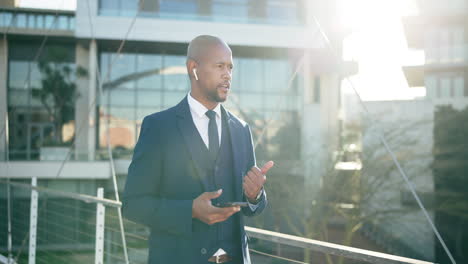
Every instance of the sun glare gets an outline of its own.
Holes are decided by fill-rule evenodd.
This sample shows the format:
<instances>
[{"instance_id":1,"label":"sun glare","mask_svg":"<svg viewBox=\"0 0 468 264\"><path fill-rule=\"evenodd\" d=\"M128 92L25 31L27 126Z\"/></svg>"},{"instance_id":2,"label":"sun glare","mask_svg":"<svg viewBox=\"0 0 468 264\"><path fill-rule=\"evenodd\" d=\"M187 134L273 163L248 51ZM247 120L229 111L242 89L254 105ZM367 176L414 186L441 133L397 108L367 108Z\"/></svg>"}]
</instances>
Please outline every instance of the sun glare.
<instances>
[{"instance_id":1,"label":"sun glare","mask_svg":"<svg viewBox=\"0 0 468 264\"><path fill-rule=\"evenodd\" d=\"M415 12L415 7L407 0L397 0L391 1L385 0L341 0L339 4L340 23L353 31L345 40L344 44L343 59L358 62L359 71L357 75L350 77L354 85L364 100L383 100L412 99L425 94L425 89L409 88L402 70L403 65L421 64L424 60L421 51L416 52L408 50L401 18ZM343 89L344 93L353 93L352 89L344 81Z\"/></svg>"}]
</instances>

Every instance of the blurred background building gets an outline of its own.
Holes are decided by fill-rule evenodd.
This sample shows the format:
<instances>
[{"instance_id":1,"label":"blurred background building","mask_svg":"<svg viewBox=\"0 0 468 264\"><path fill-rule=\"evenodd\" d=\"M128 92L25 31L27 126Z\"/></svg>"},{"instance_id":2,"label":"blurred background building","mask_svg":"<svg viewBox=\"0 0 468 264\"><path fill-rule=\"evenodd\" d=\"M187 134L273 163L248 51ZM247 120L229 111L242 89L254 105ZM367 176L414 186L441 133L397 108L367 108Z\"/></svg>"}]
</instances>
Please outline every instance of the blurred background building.
<instances>
[{"instance_id":1,"label":"blurred background building","mask_svg":"<svg viewBox=\"0 0 468 264\"><path fill-rule=\"evenodd\" d=\"M457 263L465 262L467 258L466 251L467 230L463 227L466 222L463 211L467 208L467 191L458 187L467 183L465 160L466 154L459 149L466 145L466 130L461 123L466 119L468 102L467 73L467 51L466 24L468 2L461 0L446 1L416 0L417 13L403 17L402 23L408 47L412 50L423 51L424 61L417 65L404 65L402 69L410 89L425 88L426 94L410 100L377 100L363 103L370 115L366 114L355 94L344 97L344 129L348 134L356 132L362 162L361 179L361 190L373 198L361 200L363 212L383 212L383 208L392 208L393 212L382 219L366 224L363 229L367 236L389 251L418 258L427 258L438 263L449 263L450 259L426 222L415 200L403 180L396 167L388 163L391 159L380 140L380 136L384 135L419 196ZM366 189L366 185L369 181L380 184L379 188Z\"/></svg>"},{"instance_id":2,"label":"blurred background building","mask_svg":"<svg viewBox=\"0 0 468 264\"><path fill-rule=\"evenodd\" d=\"M445 2L430 0L419 0L418 5L420 11L418 15L403 18L404 28L409 48L424 50L425 56L425 62L421 65L403 67L409 85L413 87L426 86L426 97L420 102L414 102L414 104L426 104L424 110L418 112L428 111L432 114L425 114L426 123L433 128L434 132L425 137L424 144L432 149L430 172L433 186L430 195L433 201L433 210L435 222L457 262L465 262L468 257L467 239L468 235L467 220L461 210L466 210L467 190L458 186L467 184L465 160L466 155L459 148L466 145L467 130L460 125L466 115L468 103L468 96L467 75L468 65L467 34L466 21L468 17L468 1L454 0ZM450 261L440 244L435 243L435 261L442 263ZM416 107L413 111L419 111Z\"/></svg>"},{"instance_id":3,"label":"blurred background building","mask_svg":"<svg viewBox=\"0 0 468 264\"><path fill-rule=\"evenodd\" d=\"M451 134L436 136L446 116L454 116L462 123L463 115L457 112L467 106L465 23L467 1L452 0L445 4L435 1L416 1L420 6L418 15L403 19L409 48L425 50L425 64L402 67L410 87L426 87L426 95L412 100L364 102L375 121L370 120L355 96L342 96L342 79L358 72L356 62L342 60L344 40L351 32L350 26L338 22L340 1L300 0L145 0L141 6L137 0L91 0L77 2L75 11L18 7L18 1L0 1L0 178L10 177L16 182L30 183L37 176L39 186L74 193L95 195L97 187L104 187L106 198L115 199L111 175L115 168L120 192L123 186L143 117L179 103L189 91L185 60L187 45L196 35L207 34L219 36L229 44L233 51L234 67L231 94L225 106L251 125L259 164L270 159L275 161L275 168L268 176L270 206L263 215L248 222L250 226L429 261L449 262L405 184L379 140L381 132L385 135L425 205L458 260L466 259L464 243L467 235L462 216L450 214L464 208L437 210L447 199L438 194L444 191L454 192L453 185L446 185L446 174L456 174L455 186L466 186L462 167L434 170L448 158L438 155L437 148L454 148L458 140L447 145ZM38 254L44 262L57 261L57 256L73 255L80 264L92 258L93 242L92 205L53 195L39 201ZM13 250L20 252L28 235L31 192L13 188ZM251 247L309 261L332 261L323 255L276 244L252 240ZM119 251L116 215L111 216L106 233L106 253ZM137 239L129 242L129 256L135 262L145 262L146 244ZM0 212L0 252L7 252L7 215ZM142 227L126 223L128 234L145 236L147 231ZM7 206L6 185L0 185L0 208L3 213ZM467 200L466 191L456 189L457 200ZM439 113L439 105L450 105L454 108ZM457 152L454 158L464 160L465 152ZM123 262L108 256L107 263ZM264 258L259 263L277 263ZM456 126L446 131L463 131ZM114 160L111 165L108 144ZM462 141L464 131L456 137Z\"/></svg>"},{"instance_id":4,"label":"blurred background building","mask_svg":"<svg viewBox=\"0 0 468 264\"><path fill-rule=\"evenodd\" d=\"M190 40L201 34L217 35L232 47L235 66L232 84L232 94L224 106L252 125L258 160L274 159L278 168L271 182L290 180L300 192L309 193L304 182L318 190L321 178L333 164L332 153L340 147L340 84L343 77L357 71L356 64L341 61L342 40L347 31L335 23L336 1L288 1L284 0L238 1L219 0L191 1L184 0L146 1L141 5L136 1L93 0L77 2L76 11L21 8L12 1L2 1L0 12L0 32L4 36L0 41L0 122L2 126L0 149L2 176L29 183L32 177L38 177L38 185L63 191L94 195L97 187L106 187L106 197L113 197L110 165L107 144L111 147L120 190L123 186L143 117L175 105L189 92L189 85L185 65L186 48ZM23 221L17 221L13 229L13 247L18 250L29 229L28 218L30 193L14 191L14 205ZM87 230L79 224L83 207L70 200L54 198L62 206L70 204L70 214L77 216L69 222L76 239L82 242L84 248L91 247L89 239L79 236ZM37 248L60 249L64 244L64 238L43 235L46 239ZM334 50L330 51L314 20L315 15L328 35ZM1 214L0 248L5 251L6 235L3 226L6 222L6 214ZM63 222L63 217L47 210L42 217L53 223ZM1 191L2 208L6 209L6 192ZM282 225L277 222L266 222L265 227ZM329 57L333 52L337 54L336 59ZM118 50L124 38L126 44ZM61 162L68 157L63 167Z\"/></svg>"}]
</instances>

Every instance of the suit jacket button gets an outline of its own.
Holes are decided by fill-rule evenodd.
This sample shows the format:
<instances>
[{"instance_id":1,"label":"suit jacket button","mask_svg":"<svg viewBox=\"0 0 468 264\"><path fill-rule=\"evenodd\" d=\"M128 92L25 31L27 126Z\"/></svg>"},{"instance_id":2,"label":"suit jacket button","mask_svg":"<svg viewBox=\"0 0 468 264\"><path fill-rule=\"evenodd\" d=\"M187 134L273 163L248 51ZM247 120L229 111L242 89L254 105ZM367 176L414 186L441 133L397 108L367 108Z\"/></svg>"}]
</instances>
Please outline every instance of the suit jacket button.
<instances>
[{"instance_id":1,"label":"suit jacket button","mask_svg":"<svg viewBox=\"0 0 468 264\"><path fill-rule=\"evenodd\" d=\"M207 252L208 251L204 248L202 248L201 251L202 254L206 254Z\"/></svg>"}]
</instances>

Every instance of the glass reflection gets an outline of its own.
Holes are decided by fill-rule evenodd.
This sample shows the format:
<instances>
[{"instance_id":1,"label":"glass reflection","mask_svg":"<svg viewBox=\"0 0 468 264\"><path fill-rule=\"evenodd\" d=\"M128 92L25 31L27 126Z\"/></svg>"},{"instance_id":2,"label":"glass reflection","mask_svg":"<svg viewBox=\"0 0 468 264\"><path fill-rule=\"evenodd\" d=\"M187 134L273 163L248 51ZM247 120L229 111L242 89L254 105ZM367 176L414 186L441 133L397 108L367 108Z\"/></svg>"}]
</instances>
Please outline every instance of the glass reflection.
<instances>
[{"instance_id":1,"label":"glass reflection","mask_svg":"<svg viewBox=\"0 0 468 264\"><path fill-rule=\"evenodd\" d=\"M212 0L212 16L213 20L230 22L231 21L244 22L244 23L248 21L248 8L249 0Z\"/></svg>"},{"instance_id":2,"label":"glass reflection","mask_svg":"<svg viewBox=\"0 0 468 264\"><path fill-rule=\"evenodd\" d=\"M99 0L99 14L109 16L132 16L155 17L181 20L211 20L234 23L258 23L273 24L296 25L303 23L301 13L300 1L280 0L266 0L260 1L238 0L214 0L208 1L186 0L168 0L150 1L144 2L140 9L136 0Z\"/></svg>"},{"instance_id":3,"label":"glass reflection","mask_svg":"<svg viewBox=\"0 0 468 264\"><path fill-rule=\"evenodd\" d=\"M47 152L45 147L68 147L73 139L75 131L74 116L74 104L76 99L75 68L71 61L73 61L73 47L64 45L56 46L51 44L44 47L44 54L36 62L31 54L36 50L37 45L14 43L9 50L8 93L9 123L9 142L10 159L30 159L52 160L51 151Z\"/></svg>"},{"instance_id":4,"label":"glass reflection","mask_svg":"<svg viewBox=\"0 0 468 264\"><path fill-rule=\"evenodd\" d=\"M109 121L114 133L125 133L134 135L146 115L171 107L179 103L189 91L190 85L185 66L186 56L178 55L131 53L121 54L117 59L113 53L102 52L100 58L102 73L106 77L106 71L110 70L110 80L104 90L104 96L101 106L101 124ZM301 108L302 102L297 87L301 85L299 81L292 82L292 86L288 88L288 80L292 71L292 63L287 59L277 59L240 57L234 59L235 65L233 74L232 91L231 95L225 106L251 125L254 137L264 137L260 149L277 152L280 147L282 141L277 139L271 141L288 122L299 122L290 118L299 118L297 113ZM127 141L110 140L113 148L119 147L119 153L127 153L121 149L126 149L134 143L133 137L123 136ZM270 125L267 133L262 130L270 120L274 120L274 125ZM99 132L101 141L105 138L103 132ZM100 147L105 146L104 142L99 142ZM107 129L101 125L100 129ZM116 58L115 64L111 63Z\"/></svg>"},{"instance_id":5,"label":"glass reflection","mask_svg":"<svg viewBox=\"0 0 468 264\"><path fill-rule=\"evenodd\" d=\"M196 17L197 11L197 5L196 1L192 0L161 0L159 4L160 12L160 16L163 18L176 18L180 19L180 17L189 18L187 19L192 19Z\"/></svg>"},{"instance_id":6,"label":"glass reflection","mask_svg":"<svg viewBox=\"0 0 468 264\"><path fill-rule=\"evenodd\" d=\"M141 55L137 55L137 72L145 75L137 79L137 85L138 89L162 89L162 78L160 72L163 66L162 61L162 55L153 55L147 54L143 55L139 54Z\"/></svg>"},{"instance_id":7,"label":"glass reflection","mask_svg":"<svg viewBox=\"0 0 468 264\"><path fill-rule=\"evenodd\" d=\"M185 64L186 58L182 56L175 56L169 55L164 57L164 67L162 72L161 72L164 78L164 90L188 91L189 83L187 75L187 72Z\"/></svg>"}]
</instances>

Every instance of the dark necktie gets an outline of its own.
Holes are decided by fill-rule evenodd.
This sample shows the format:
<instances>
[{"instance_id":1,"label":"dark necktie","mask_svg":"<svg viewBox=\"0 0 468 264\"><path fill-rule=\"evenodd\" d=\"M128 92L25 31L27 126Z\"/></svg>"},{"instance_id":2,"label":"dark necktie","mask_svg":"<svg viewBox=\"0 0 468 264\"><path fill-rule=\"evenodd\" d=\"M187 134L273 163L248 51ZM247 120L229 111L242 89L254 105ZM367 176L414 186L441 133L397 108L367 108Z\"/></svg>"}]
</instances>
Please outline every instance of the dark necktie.
<instances>
[{"instance_id":1,"label":"dark necktie","mask_svg":"<svg viewBox=\"0 0 468 264\"><path fill-rule=\"evenodd\" d=\"M217 125L216 120L216 112L212 111L213 110L209 110L205 113L209 118L208 130L209 146L209 150L210 154L214 161L216 159L219 147L219 138Z\"/></svg>"}]
</instances>

